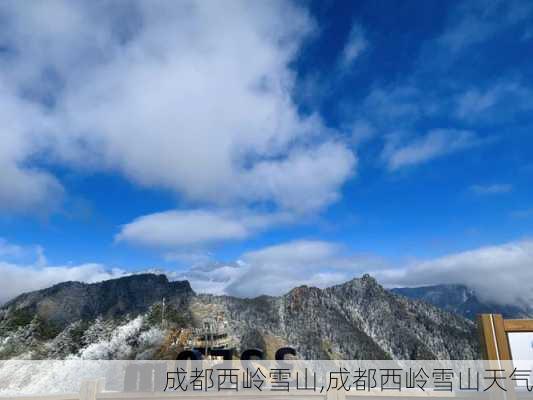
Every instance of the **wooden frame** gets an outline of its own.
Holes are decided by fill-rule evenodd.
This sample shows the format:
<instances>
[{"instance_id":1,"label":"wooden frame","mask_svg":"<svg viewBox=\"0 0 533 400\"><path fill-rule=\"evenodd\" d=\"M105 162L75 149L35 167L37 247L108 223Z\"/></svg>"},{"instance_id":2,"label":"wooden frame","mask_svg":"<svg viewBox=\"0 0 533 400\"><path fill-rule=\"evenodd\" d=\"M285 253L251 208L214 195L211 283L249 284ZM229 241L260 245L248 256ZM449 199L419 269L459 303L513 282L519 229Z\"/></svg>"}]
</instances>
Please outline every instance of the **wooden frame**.
<instances>
[{"instance_id":1,"label":"wooden frame","mask_svg":"<svg viewBox=\"0 0 533 400\"><path fill-rule=\"evenodd\" d=\"M478 320L483 348L484 358L488 360L512 360L512 354L508 334L520 332L529 332L533 333L533 320L528 320L512 319L506 320L499 314L481 314Z\"/></svg>"},{"instance_id":2,"label":"wooden frame","mask_svg":"<svg viewBox=\"0 0 533 400\"><path fill-rule=\"evenodd\" d=\"M478 319L478 323L480 332L484 359L488 361L489 365L494 368L505 368L507 375L511 372L513 365L519 362L519 359L513 362L511 346L508 334L511 333L528 332L533 333L533 320L505 319L499 314L481 314ZM516 392L517 387L516 382L512 381L504 384L511 390L503 395L505 400L516 400L517 397Z\"/></svg>"}]
</instances>

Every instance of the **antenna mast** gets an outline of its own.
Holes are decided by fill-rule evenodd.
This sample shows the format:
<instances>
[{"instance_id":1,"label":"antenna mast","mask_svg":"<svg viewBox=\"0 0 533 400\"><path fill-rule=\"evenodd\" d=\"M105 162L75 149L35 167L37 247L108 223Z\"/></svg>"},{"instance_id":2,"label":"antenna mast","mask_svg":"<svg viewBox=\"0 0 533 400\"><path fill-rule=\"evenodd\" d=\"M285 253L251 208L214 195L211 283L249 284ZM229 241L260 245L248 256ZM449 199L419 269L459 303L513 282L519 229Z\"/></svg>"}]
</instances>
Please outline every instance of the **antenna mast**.
<instances>
[{"instance_id":1,"label":"antenna mast","mask_svg":"<svg viewBox=\"0 0 533 400\"><path fill-rule=\"evenodd\" d=\"M164 329L165 325L165 306L166 300L164 296L162 302L162 307L161 324Z\"/></svg>"}]
</instances>

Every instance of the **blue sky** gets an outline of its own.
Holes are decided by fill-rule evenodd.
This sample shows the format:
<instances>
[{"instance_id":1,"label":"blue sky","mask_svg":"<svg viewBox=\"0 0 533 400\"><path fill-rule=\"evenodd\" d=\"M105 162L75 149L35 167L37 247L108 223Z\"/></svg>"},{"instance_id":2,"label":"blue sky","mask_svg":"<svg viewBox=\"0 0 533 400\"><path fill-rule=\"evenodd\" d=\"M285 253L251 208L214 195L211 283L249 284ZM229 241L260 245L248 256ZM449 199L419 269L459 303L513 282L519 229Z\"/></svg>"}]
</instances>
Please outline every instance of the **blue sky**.
<instances>
[{"instance_id":1,"label":"blue sky","mask_svg":"<svg viewBox=\"0 0 533 400\"><path fill-rule=\"evenodd\" d=\"M2 119L0 158L0 269L4 276L4 298L66 279L92 281L150 269L163 270L176 279L190 279L196 289L245 296L280 293L297 284L327 286L369 271L388 286L463 282L488 295L503 281L520 290L501 301L530 300L531 287L522 282L533 267L533 133L533 5L526 1L229 2L227 6L210 2L5 2L0 5L0 115ZM486 285L478 282L484 272L494 277Z\"/></svg>"}]
</instances>

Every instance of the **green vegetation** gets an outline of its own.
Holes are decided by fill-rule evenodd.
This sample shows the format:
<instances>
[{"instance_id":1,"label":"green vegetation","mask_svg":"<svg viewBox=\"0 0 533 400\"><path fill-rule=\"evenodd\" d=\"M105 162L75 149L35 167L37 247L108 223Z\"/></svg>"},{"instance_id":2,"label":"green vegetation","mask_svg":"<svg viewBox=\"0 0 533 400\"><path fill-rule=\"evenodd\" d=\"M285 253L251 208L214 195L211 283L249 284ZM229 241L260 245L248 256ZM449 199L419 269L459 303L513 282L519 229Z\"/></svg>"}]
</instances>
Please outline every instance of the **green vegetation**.
<instances>
[{"instance_id":1,"label":"green vegetation","mask_svg":"<svg viewBox=\"0 0 533 400\"><path fill-rule=\"evenodd\" d=\"M25 326L31 322L33 318L33 314L29 309L25 308L19 308L21 309L16 309L10 313L9 318L9 324L15 327Z\"/></svg>"},{"instance_id":2,"label":"green vegetation","mask_svg":"<svg viewBox=\"0 0 533 400\"><path fill-rule=\"evenodd\" d=\"M4 323L0 333L5 333L16 330L20 327L28 325L33 319L34 315L29 308L19 308L11 311L7 316Z\"/></svg>"},{"instance_id":3,"label":"green vegetation","mask_svg":"<svg viewBox=\"0 0 533 400\"><path fill-rule=\"evenodd\" d=\"M82 343L83 337L89 325L90 324L86 321L80 321L80 322L74 325L68 332L73 343L77 344L81 344Z\"/></svg>"},{"instance_id":4,"label":"green vegetation","mask_svg":"<svg viewBox=\"0 0 533 400\"><path fill-rule=\"evenodd\" d=\"M62 327L58 324L54 322L46 320L37 315L33 321L35 328L35 333L38 338L44 340L50 340L55 338L62 331Z\"/></svg>"}]
</instances>

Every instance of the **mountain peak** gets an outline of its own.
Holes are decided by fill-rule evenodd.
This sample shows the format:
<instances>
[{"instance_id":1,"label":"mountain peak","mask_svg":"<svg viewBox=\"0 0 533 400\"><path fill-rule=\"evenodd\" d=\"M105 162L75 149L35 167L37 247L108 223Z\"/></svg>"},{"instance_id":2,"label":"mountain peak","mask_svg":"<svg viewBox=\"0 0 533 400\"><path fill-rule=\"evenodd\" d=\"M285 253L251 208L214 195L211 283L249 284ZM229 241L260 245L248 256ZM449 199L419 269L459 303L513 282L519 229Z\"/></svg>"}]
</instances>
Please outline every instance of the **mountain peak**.
<instances>
[{"instance_id":1,"label":"mountain peak","mask_svg":"<svg viewBox=\"0 0 533 400\"><path fill-rule=\"evenodd\" d=\"M335 286L332 288L342 288L363 289L365 290L370 289L382 289L384 290L382 286L378 283L376 279L369 274L365 273L360 277L355 277L348 281Z\"/></svg>"},{"instance_id":2,"label":"mountain peak","mask_svg":"<svg viewBox=\"0 0 533 400\"><path fill-rule=\"evenodd\" d=\"M253 299L243 299L226 296L205 295L195 296L188 281L170 282L164 274L138 274L92 284L69 282L51 288L21 296L0 311L0 339L9 344L0 349L0 358L17 356L32 349L38 357L44 350L49 357L66 357L70 354L82 354L93 343L103 343L110 348L98 357L158 357L165 345L164 335L175 335L174 329L191 329L207 317L221 316L239 349L258 347L267 352L267 345L275 340L276 346L293 346L301 357L309 359L343 358L347 359L426 358L452 359L461 357L472 358L477 357L477 346L472 323L460 317L440 311L429 304L411 301L391 293L378 284L374 278L367 274L340 285L324 289L302 285L279 297L264 296ZM128 329L128 335L115 350L114 341L109 339L110 330L126 326L134 321L143 328ZM161 336L155 334L153 344L139 338L149 328L158 329ZM167 306L163 315L161 304L164 298ZM173 326L160 324L163 318ZM420 338L431 337L430 344ZM404 341L398 342L397 337L406 337ZM453 346L442 345L453 341Z\"/></svg>"},{"instance_id":3,"label":"mountain peak","mask_svg":"<svg viewBox=\"0 0 533 400\"><path fill-rule=\"evenodd\" d=\"M369 274L368 273L365 273L365 275L364 273L360 279L363 284L367 285L377 286L379 285L376 279Z\"/></svg>"}]
</instances>

